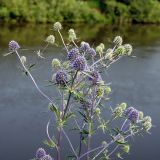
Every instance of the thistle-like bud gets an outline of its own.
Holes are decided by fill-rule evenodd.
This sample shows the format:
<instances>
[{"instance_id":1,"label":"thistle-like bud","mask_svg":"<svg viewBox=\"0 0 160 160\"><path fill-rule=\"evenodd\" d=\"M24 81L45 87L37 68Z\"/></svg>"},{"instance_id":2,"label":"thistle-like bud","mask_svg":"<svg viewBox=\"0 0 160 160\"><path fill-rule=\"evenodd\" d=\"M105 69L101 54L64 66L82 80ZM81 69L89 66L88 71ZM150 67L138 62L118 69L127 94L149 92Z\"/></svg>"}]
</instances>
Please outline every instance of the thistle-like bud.
<instances>
[{"instance_id":1,"label":"thistle-like bud","mask_svg":"<svg viewBox=\"0 0 160 160\"><path fill-rule=\"evenodd\" d=\"M142 125L145 131L146 129L147 133L152 127L152 123L148 121L142 124Z\"/></svg>"},{"instance_id":2,"label":"thistle-like bud","mask_svg":"<svg viewBox=\"0 0 160 160\"><path fill-rule=\"evenodd\" d=\"M142 120L143 120L143 115L144 115L142 111L139 111L139 119Z\"/></svg>"},{"instance_id":3,"label":"thistle-like bud","mask_svg":"<svg viewBox=\"0 0 160 160\"><path fill-rule=\"evenodd\" d=\"M79 53L79 50L76 48L72 48L68 53L67 58L71 61L75 60L77 57Z\"/></svg>"},{"instance_id":4,"label":"thistle-like bud","mask_svg":"<svg viewBox=\"0 0 160 160\"><path fill-rule=\"evenodd\" d=\"M79 56L73 61L72 66L73 68L80 71L84 71L85 70L87 66L86 59L84 57L80 56Z\"/></svg>"},{"instance_id":5,"label":"thistle-like bud","mask_svg":"<svg viewBox=\"0 0 160 160\"><path fill-rule=\"evenodd\" d=\"M107 49L105 57L105 59L107 59L111 60L113 55L113 49L109 48L110 49Z\"/></svg>"},{"instance_id":6,"label":"thistle-like bud","mask_svg":"<svg viewBox=\"0 0 160 160\"><path fill-rule=\"evenodd\" d=\"M100 97L98 98L103 97L104 93L104 87L100 87L102 86L98 87L97 92L97 97Z\"/></svg>"},{"instance_id":7,"label":"thistle-like bud","mask_svg":"<svg viewBox=\"0 0 160 160\"><path fill-rule=\"evenodd\" d=\"M55 43L55 39L54 35L49 35L46 39L45 41L48 43L53 45Z\"/></svg>"},{"instance_id":8,"label":"thistle-like bud","mask_svg":"<svg viewBox=\"0 0 160 160\"><path fill-rule=\"evenodd\" d=\"M97 52L101 55L103 52L103 47L99 45L99 46L96 47L96 52Z\"/></svg>"},{"instance_id":9,"label":"thistle-like bud","mask_svg":"<svg viewBox=\"0 0 160 160\"><path fill-rule=\"evenodd\" d=\"M94 71L91 72L89 79L89 81L91 81L93 85L95 85L100 82L102 81L101 74L100 76L99 72L94 70Z\"/></svg>"},{"instance_id":10,"label":"thistle-like bud","mask_svg":"<svg viewBox=\"0 0 160 160\"><path fill-rule=\"evenodd\" d=\"M104 90L107 95L111 93L112 89L111 91L111 87L107 86L105 88L105 90Z\"/></svg>"},{"instance_id":11,"label":"thistle-like bud","mask_svg":"<svg viewBox=\"0 0 160 160\"><path fill-rule=\"evenodd\" d=\"M58 70L55 76L56 82L57 84L62 85L66 85L68 79L67 76L66 72L62 70Z\"/></svg>"},{"instance_id":12,"label":"thistle-like bud","mask_svg":"<svg viewBox=\"0 0 160 160\"><path fill-rule=\"evenodd\" d=\"M55 22L53 28L54 26L54 30L57 31L62 29L62 26L60 22Z\"/></svg>"},{"instance_id":13,"label":"thistle-like bud","mask_svg":"<svg viewBox=\"0 0 160 160\"><path fill-rule=\"evenodd\" d=\"M118 106L114 109L113 114L114 118L117 118L122 116L124 111L121 107Z\"/></svg>"},{"instance_id":14,"label":"thistle-like bud","mask_svg":"<svg viewBox=\"0 0 160 160\"><path fill-rule=\"evenodd\" d=\"M122 149L125 153L129 153L130 149L130 146L128 145L124 145Z\"/></svg>"},{"instance_id":15,"label":"thistle-like bud","mask_svg":"<svg viewBox=\"0 0 160 160\"><path fill-rule=\"evenodd\" d=\"M133 50L131 45L130 44L126 44L124 45L123 45L125 49L125 54L129 56L130 54L131 56L132 50Z\"/></svg>"},{"instance_id":16,"label":"thistle-like bud","mask_svg":"<svg viewBox=\"0 0 160 160\"><path fill-rule=\"evenodd\" d=\"M128 118L132 123L137 123L139 120L139 111L135 109L133 111L132 109L132 113L131 111Z\"/></svg>"},{"instance_id":17,"label":"thistle-like bud","mask_svg":"<svg viewBox=\"0 0 160 160\"><path fill-rule=\"evenodd\" d=\"M107 145L108 145L106 141L103 141L102 144L103 147L107 147Z\"/></svg>"},{"instance_id":18,"label":"thistle-like bud","mask_svg":"<svg viewBox=\"0 0 160 160\"><path fill-rule=\"evenodd\" d=\"M77 39L74 29L71 29L68 31L69 35L69 40L72 41L76 40Z\"/></svg>"},{"instance_id":19,"label":"thistle-like bud","mask_svg":"<svg viewBox=\"0 0 160 160\"><path fill-rule=\"evenodd\" d=\"M91 48L86 52L92 56L96 56L96 52L94 48Z\"/></svg>"},{"instance_id":20,"label":"thistle-like bud","mask_svg":"<svg viewBox=\"0 0 160 160\"><path fill-rule=\"evenodd\" d=\"M101 112L100 108L96 108L95 111L96 115L100 115L101 113Z\"/></svg>"},{"instance_id":21,"label":"thistle-like bud","mask_svg":"<svg viewBox=\"0 0 160 160\"><path fill-rule=\"evenodd\" d=\"M124 111L126 109L127 105L127 104L123 102L124 103L122 103L118 106L121 107Z\"/></svg>"},{"instance_id":22,"label":"thistle-like bud","mask_svg":"<svg viewBox=\"0 0 160 160\"><path fill-rule=\"evenodd\" d=\"M41 159L44 160L53 160L51 156L50 155L46 155Z\"/></svg>"},{"instance_id":23,"label":"thistle-like bud","mask_svg":"<svg viewBox=\"0 0 160 160\"><path fill-rule=\"evenodd\" d=\"M122 37L120 36L116 36L113 41L114 44L118 46L122 45L123 41Z\"/></svg>"},{"instance_id":24,"label":"thistle-like bud","mask_svg":"<svg viewBox=\"0 0 160 160\"><path fill-rule=\"evenodd\" d=\"M82 41L80 47L80 52L86 52L90 50L90 47L89 43Z\"/></svg>"},{"instance_id":25,"label":"thistle-like bud","mask_svg":"<svg viewBox=\"0 0 160 160\"><path fill-rule=\"evenodd\" d=\"M130 114L134 109L133 107L131 107L127 108L124 112L124 116L128 118Z\"/></svg>"},{"instance_id":26,"label":"thistle-like bud","mask_svg":"<svg viewBox=\"0 0 160 160\"><path fill-rule=\"evenodd\" d=\"M60 68L61 66L61 61L60 63L59 59L55 58L52 60L52 67L55 68Z\"/></svg>"},{"instance_id":27,"label":"thistle-like bud","mask_svg":"<svg viewBox=\"0 0 160 160\"><path fill-rule=\"evenodd\" d=\"M13 40L9 42L9 50L10 52L14 52L18 50L20 47L18 43L15 41Z\"/></svg>"},{"instance_id":28,"label":"thistle-like bud","mask_svg":"<svg viewBox=\"0 0 160 160\"><path fill-rule=\"evenodd\" d=\"M105 49L105 45L102 43L100 43L99 47L100 45L103 50Z\"/></svg>"},{"instance_id":29,"label":"thistle-like bud","mask_svg":"<svg viewBox=\"0 0 160 160\"><path fill-rule=\"evenodd\" d=\"M22 63L25 64L26 62L27 61L25 56L23 56L20 58Z\"/></svg>"},{"instance_id":30,"label":"thistle-like bud","mask_svg":"<svg viewBox=\"0 0 160 160\"><path fill-rule=\"evenodd\" d=\"M124 46L119 46L114 52L115 54L120 55L121 55L121 56L125 54L125 50Z\"/></svg>"},{"instance_id":31,"label":"thistle-like bud","mask_svg":"<svg viewBox=\"0 0 160 160\"><path fill-rule=\"evenodd\" d=\"M46 155L46 151L42 148L39 148L36 152L36 157L37 159L41 159Z\"/></svg>"},{"instance_id":32,"label":"thistle-like bud","mask_svg":"<svg viewBox=\"0 0 160 160\"><path fill-rule=\"evenodd\" d=\"M152 120L150 116L146 116L143 118L143 122L152 122Z\"/></svg>"}]
</instances>

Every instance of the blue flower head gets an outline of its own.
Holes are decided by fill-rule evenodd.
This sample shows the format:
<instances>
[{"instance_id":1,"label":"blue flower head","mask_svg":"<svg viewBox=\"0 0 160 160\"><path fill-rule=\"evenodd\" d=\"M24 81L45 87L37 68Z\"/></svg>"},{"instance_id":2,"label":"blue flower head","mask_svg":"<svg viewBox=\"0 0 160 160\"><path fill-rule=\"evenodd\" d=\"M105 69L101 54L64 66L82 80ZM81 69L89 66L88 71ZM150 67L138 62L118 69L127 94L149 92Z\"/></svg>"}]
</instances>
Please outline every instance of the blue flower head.
<instances>
[{"instance_id":1,"label":"blue flower head","mask_svg":"<svg viewBox=\"0 0 160 160\"><path fill-rule=\"evenodd\" d=\"M72 66L73 68L79 71L84 71L85 70L87 66L86 60L83 56L79 56L73 61Z\"/></svg>"},{"instance_id":2,"label":"blue flower head","mask_svg":"<svg viewBox=\"0 0 160 160\"><path fill-rule=\"evenodd\" d=\"M69 52L67 56L67 58L71 61L75 60L77 57L79 53L79 50L76 48L72 48Z\"/></svg>"},{"instance_id":3,"label":"blue flower head","mask_svg":"<svg viewBox=\"0 0 160 160\"><path fill-rule=\"evenodd\" d=\"M18 50L20 47L18 43L15 41L13 40L9 42L9 50L10 52L14 52Z\"/></svg>"},{"instance_id":4,"label":"blue flower head","mask_svg":"<svg viewBox=\"0 0 160 160\"><path fill-rule=\"evenodd\" d=\"M86 52L92 56L96 56L96 52L94 48L91 48Z\"/></svg>"},{"instance_id":5,"label":"blue flower head","mask_svg":"<svg viewBox=\"0 0 160 160\"><path fill-rule=\"evenodd\" d=\"M46 154L46 152L43 148L39 148L36 152L36 158L39 159L43 158Z\"/></svg>"},{"instance_id":6,"label":"blue flower head","mask_svg":"<svg viewBox=\"0 0 160 160\"><path fill-rule=\"evenodd\" d=\"M56 83L60 85L65 85L67 82L67 76L66 72L62 70L58 70L56 74Z\"/></svg>"},{"instance_id":7,"label":"blue flower head","mask_svg":"<svg viewBox=\"0 0 160 160\"><path fill-rule=\"evenodd\" d=\"M81 52L85 52L89 50L90 50L90 46L89 43L85 42L81 42L80 50Z\"/></svg>"},{"instance_id":8,"label":"blue flower head","mask_svg":"<svg viewBox=\"0 0 160 160\"><path fill-rule=\"evenodd\" d=\"M50 155L46 155L41 159L44 160L53 160L51 156Z\"/></svg>"},{"instance_id":9,"label":"blue flower head","mask_svg":"<svg viewBox=\"0 0 160 160\"><path fill-rule=\"evenodd\" d=\"M91 72L89 79L89 81L91 81L93 85L94 85L101 81L102 80L101 76L98 71L95 71L95 70Z\"/></svg>"}]
</instances>

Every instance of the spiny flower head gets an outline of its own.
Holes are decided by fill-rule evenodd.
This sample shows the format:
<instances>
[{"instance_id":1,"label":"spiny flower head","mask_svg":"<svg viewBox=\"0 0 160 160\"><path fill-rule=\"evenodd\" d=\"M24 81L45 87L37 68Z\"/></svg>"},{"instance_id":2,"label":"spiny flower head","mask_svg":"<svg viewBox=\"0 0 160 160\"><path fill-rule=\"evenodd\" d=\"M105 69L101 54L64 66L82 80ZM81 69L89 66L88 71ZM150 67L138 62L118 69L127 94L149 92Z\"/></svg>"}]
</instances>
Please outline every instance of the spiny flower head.
<instances>
[{"instance_id":1,"label":"spiny flower head","mask_svg":"<svg viewBox=\"0 0 160 160\"><path fill-rule=\"evenodd\" d=\"M123 45L125 49L125 54L129 56L130 54L131 56L132 50L133 50L131 45L130 44L126 44L124 45Z\"/></svg>"},{"instance_id":2,"label":"spiny flower head","mask_svg":"<svg viewBox=\"0 0 160 160\"><path fill-rule=\"evenodd\" d=\"M124 46L119 46L114 52L115 54L120 55L124 55L126 50L125 50Z\"/></svg>"},{"instance_id":3,"label":"spiny flower head","mask_svg":"<svg viewBox=\"0 0 160 160\"><path fill-rule=\"evenodd\" d=\"M97 92L97 97L103 97L104 93L104 87L100 86L97 88L96 94Z\"/></svg>"},{"instance_id":4,"label":"spiny flower head","mask_svg":"<svg viewBox=\"0 0 160 160\"><path fill-rule=\"evenodd\" d=\"M96 52L98 52L100 54L104 53L103 52L103 47L100 45L96 47Z\"/></svg>"},{"instance_id":5,"label":"spiny flower head","mask_svg":"<svg viewBox=\"0 0 160 160\"><path fill-rule=\"evenodd\" d=\"M90 50L90 46L89 43L85 42L81 42L80 49L81 52L85 52L89 50Z\"/></svg>"},{"instance_id":6,"label":"spiny flower head","mask_svg":"<svg viewBox=\"0 0 160 160\"><path fill-rule=\"evenodd\" d=\"M61 85L65 85L67 82L67 78L68 80L66 72L62 70L58 70L56 73L55 77L56 81L57 84Z\"/></svg>"},{"instance_id":7,"label":"spiny flower head","mask_svg":"<svg viewBox=\"0 0 160 160\"><path fill-rule=\"evenodd\" d=\"M95 70L90 73L89 81L91 81L93 85L97 84L98 83L102 80L101 76L98 71Z\"/></svg>"},{"instance_id":8,"label":"spiny flower head","mask_svg":"<svg viewBox=\"0 0 160 160\"><path fill-rule=\"evenodd\" d=\"M68 53L67 58L72 61L76 59L79 53L79 50L76 48L72 48Z\"/></svg>"},{"instance_id":9,"label":"spiny flower head","mask_svg":"<svg viewBox=\"0 0 160 160\"><path fill-rule=\"evenodd\" d=\"M122 37L120 36L116 36L113 41L114 44L118 46L122 45L123 41Z\"/></svg>"},{"instance_id":10,"label":"spiny flower head","mask_svg":"<svg viewBox=\"0 0 160 160\"><path fill-rule=\"evenodd\" d=\"M54 35L49 35L46 39L45 41L48 43L52 44L52 46L55 42L55 39Z\"/></svg>"},{"instance_id":11,"label":"spiny flower head","mask_svg":"<svg viewBox=\"0 0 160 160\"><path fill-rule=\"evenodd\" d=\"M79 56L73 61L72 66L73 68L80 71L84 71L85 70L87 66L86 60L83 56Z\"/></svg>"},{"instance_id":12,"label":"spiny flower head","mask_svg":"<svg viewBox=\"0 0 160 160\"><path fill-rule=\"evenodd\" d=\"M89 48L91 49L88 49L87 53L91 55L92 56L96 56L96 52L94 48Z\"/></svg>"},{"instance_id":13,"label":"spiny flower head","mask_svg":"<svg viewBox=\"0 0 160 160\"><path fill-rule=\"evenodd\" d=\"M137 123L139 120L139 111L135 109L131 111L128 117L129 120L133 123Z\"/></svg>"},{"instance_id":14,"label":"spiny flower head","mask_svg":"<svg viewBox=\"0 0 160 160\"><path fill-rule=\"evenodd\" d=\"M152 123L149 121L147 121L142 124L142 125L145 131L146 129L147 133L152 127Z\"/></svg>"},{"instance_id":15,"label":"spiny flower head","mask_svg":"<svg viewBox=\"0 0 160 160\"><path fill-rule=\"evenodd\" d=\"M46 154L46 152L43 148L39 148L36 152L36 158L39 159L43 158Z\"/></svg>"},{"instance_id":16,"label":"spiny flower head","mask_svg":"<svg viewBox=\"0 0 160 160\"><path fill-rule=\"evenodd\" d=\"M23 56L20 58L22 63L25 64L27 60L25 56Z\"/></svg>"},{"instance_id":17,"label":"spiny flower head","mask_svg":"<svg viewBox=\"0 0 160 160\"><path fill-rule=\"evenodd\" d=\"M59 59L55 58L52 60L52 67L55 68L60 68L61 66L61 61L60 63Z\"/></svg>"},{"instance_id":18,"label":"spiny flower head","mask_svg":"<svg viewBox=\"0 0 160 160\"><path fill-rule=\"evenodd\" d=\"M76 40L77 39L74 29L71 29L68 31L69 35L69 40L72 41Z\"/></svg>"},{"instance_id":19,"label":"spiny flower head","mask_svg":"<svg viewBox=\"0 0 160 160\"><path fill-rule=\"evenodd\" d=\"M62 29L62 26L60 22L55 22L53 26L55 31L57 31Z\"/></svg>"},{"instance_id":20,"label":"spiny flower head","mask_svg":"<svg viewBox=\"0 0 160 160\"><path fill-rule=\"evenodd\" d=\"M127 108L124 112L124 116L128 118L130 114L134 109L134 107L131 107Z\"/></svg>"},{"instance_id":21,"label":"spiny flower head","mask_svg":"<svg viewBox=\"0 0 160 160\"><path fill-rule=\"evenodd\" d=\"M107 95L111 93L111 91L112 91L110 86L106 86L104 89L106 95L107 93Z\"/></svg>"},{"instance_id":22,"label":"spiny flower head","mask_svg":"<svg viewBox=\"0 0 160 160\"><path fill-rule=\"evenodd\" d=\"M53 160L51 156L50 155L46 155L41 159L44 160Z\"/></svg>"},{"instance_id":23,"label":"spiny flower head","mask_svg":"<svg viewBox=\"0 0 160 160\"><path fill-rule=\"evenodd\" d=\"M15 41L13 40L9 42L9 50L10 52L14 52L18 50L20 47L18 43Z\"/></svg>"}]
</instances>

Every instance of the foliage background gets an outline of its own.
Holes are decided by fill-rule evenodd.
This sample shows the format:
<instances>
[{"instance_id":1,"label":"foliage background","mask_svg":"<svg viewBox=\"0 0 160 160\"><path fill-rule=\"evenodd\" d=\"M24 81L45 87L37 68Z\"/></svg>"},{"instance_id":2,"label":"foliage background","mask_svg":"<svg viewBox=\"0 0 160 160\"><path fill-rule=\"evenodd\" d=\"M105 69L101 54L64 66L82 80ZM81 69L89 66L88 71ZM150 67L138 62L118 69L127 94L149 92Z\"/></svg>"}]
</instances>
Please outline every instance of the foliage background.
<instances>
[{"instance_id":1,"label":"foliage background","mask_svg":"<svg viewBox=\"0 0 160 160\"><path fill-rule=\"evenodd\" d=\"M14 23L18 22L51 23L56 21L75 22L103 22L111 24L112 23L126 23L130 22L137 23L160 23L160 0L0 0L0 23L6 22L10 22Z\"/></svg>"}]
</instances>

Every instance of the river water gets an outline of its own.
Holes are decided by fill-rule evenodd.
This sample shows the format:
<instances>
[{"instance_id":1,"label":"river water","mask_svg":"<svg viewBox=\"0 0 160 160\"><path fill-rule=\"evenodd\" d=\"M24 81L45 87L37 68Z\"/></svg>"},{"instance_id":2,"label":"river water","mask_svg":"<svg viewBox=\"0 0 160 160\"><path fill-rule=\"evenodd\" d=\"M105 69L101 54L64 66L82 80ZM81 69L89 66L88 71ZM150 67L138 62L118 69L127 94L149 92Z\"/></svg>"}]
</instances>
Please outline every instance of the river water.
<instances>
[{"instance_id":1,"label":"river water","mask_svg":"<svg viewBox=\"0 0 160 160\"><path fill-rule=\"evenodd\" d=\"M50 87L46 87L46 80L51 79L52 74L51 63L52 58L64 56L64 50L58 47L49 47L45 52L44 56L47 57L46 60L38 59L35 53L38 49L45 45L44 41L45 37L53 32L51 24L47 26L42 25L2 26L0 28L0 160L28 160L34 157L36 149L41 146L45 147L42 142L46 137L45 128L51 113L49 111L47 107L48 103L36 90L30 80L30 79L23 75L21 71L19 62L14 54L6 57L2 56L4 53L8 52L8 42L13 39L19 42L23 49L28 49L20 51L22 55L25 55L30 63L36 63L37 67L32 71L35 77L42 89L50 95L56 97L54 88ZM111 67L105 76L107 82L111 82L112 91L110 104L113 106L121 102L126 102L130 105L134 106L138 109L144 111L145 114L152 117L154 126L151 131L151 135L139 136L131 140L131 151L129 155L124 156L124 159L129 160L159 160L160 154L160 142L159 138L160 132L160 26L144 26L140 25L120 26L107 26L99 24L95 25L70 25L76 29L80 41L82 40L90 42L94 46L102 42L108 46L115 35L121 35L124 39L125 43L131 43L134 48L133 52L134 58L129 57L125 57ZM64 155L68 150L67 144L64 144ZM53 150L48 149L52 156L54 156ZM57 44L60 44L59 38L58 40ZM76 137L73 136L73 142ZM56 38L59 36L55 33ZM65 28L69 28L67 24ZM98 142L99 137L97 137Z\"/></svg>"}]
</instances>

